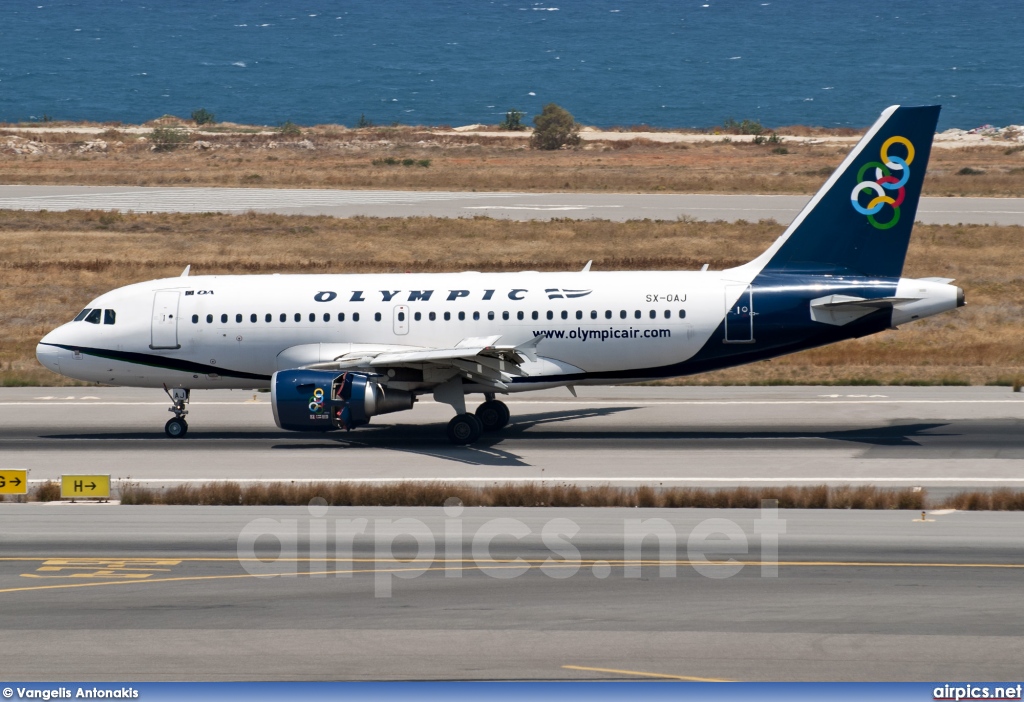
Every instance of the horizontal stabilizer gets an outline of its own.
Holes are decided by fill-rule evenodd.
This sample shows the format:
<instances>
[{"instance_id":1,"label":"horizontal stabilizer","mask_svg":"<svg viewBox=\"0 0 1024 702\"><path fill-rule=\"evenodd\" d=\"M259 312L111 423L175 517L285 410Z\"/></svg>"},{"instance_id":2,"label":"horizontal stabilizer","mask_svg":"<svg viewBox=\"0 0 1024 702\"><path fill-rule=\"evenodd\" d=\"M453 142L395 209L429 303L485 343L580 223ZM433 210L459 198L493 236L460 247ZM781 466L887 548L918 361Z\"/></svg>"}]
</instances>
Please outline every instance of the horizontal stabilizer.
<instances>
[{"instance_id":1,"label":"horizontal stabilizer","mask_svg":"<svg viewBox=\"0 0 1024 702\"><path fill-rule=\"evenodd\" d=\"M823 323L838 326L842 326L858 319L876 310L891 308L896 304L915 300L916 298L897 297L875 298L865 298L843 295L831 295L815 299L810 302L810 315L812 320Z\"/></svg>"}]
</instances>

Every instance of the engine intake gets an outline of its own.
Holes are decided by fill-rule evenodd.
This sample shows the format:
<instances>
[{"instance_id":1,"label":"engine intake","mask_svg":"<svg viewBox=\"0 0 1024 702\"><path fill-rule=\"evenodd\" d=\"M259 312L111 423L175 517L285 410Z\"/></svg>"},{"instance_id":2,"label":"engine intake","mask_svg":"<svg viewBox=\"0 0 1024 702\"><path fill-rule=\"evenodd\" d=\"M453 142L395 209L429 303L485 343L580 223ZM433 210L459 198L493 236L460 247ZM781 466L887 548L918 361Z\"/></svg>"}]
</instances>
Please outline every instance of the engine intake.
<instances>
[{"instance_id":1,"label":"engine intake","mask_svg":"<svg viewBox=\"0 0 1024 702\"><path fill-rule=\"evenodd\" d=\"M376 381L374 376L365 373L304 370L288 370L274 373L271 382L271 399L276 425L283 429L297 431L329 431L337 429L349 430L369 423L370 416L411 409L415 400L410 392L387 388Z\"/></svg>"}]
</instances>

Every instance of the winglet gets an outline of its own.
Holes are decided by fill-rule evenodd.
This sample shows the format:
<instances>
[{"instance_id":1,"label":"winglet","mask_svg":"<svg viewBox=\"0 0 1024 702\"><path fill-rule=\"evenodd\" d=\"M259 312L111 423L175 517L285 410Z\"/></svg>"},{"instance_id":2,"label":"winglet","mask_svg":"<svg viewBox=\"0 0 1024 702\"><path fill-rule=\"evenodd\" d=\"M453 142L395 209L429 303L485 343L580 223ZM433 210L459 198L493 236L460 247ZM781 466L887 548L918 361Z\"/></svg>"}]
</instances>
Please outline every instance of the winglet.
<instances>
[{"instance_id":1,"label":"winglet","mask_svg":"<svg viewBox=\"0 0 1024 702\"><path fill-rule=\"evenodd\" d=\"M185 267L185 268L181 274L180 277L187 277L189 276L190 268L190 264Z\"/></svg>"},{"instance_id":2,"label":"winglet","mask_svg":"<svg viewBox=\"0 0 1024 702\"><path fill-rule=\"evenodd\" d=\"M590 271L593 260L588 260L588 261L581 271L582 273L586 273Z\"/></svg>"}]
</instances>

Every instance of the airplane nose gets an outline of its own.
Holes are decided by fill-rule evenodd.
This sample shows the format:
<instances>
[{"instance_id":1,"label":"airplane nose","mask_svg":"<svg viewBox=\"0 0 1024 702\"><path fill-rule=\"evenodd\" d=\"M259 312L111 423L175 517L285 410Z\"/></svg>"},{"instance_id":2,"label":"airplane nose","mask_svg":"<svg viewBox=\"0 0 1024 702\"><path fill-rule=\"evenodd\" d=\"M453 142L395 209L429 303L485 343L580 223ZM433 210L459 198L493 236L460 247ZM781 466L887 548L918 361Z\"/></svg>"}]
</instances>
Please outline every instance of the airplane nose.
<instances>
[{"instance_id":1,"label":"airplane nose","mask_svg":"<svg viewBox=\"0 0 1024 702\"><path fill-rule=\"evenodd\" d=\"M36 348L36 356L41 365L54 372L60 373L59 360L59 353L60 349L51 345L43 343L39 343Z\"/></svg>"}]
</instances>

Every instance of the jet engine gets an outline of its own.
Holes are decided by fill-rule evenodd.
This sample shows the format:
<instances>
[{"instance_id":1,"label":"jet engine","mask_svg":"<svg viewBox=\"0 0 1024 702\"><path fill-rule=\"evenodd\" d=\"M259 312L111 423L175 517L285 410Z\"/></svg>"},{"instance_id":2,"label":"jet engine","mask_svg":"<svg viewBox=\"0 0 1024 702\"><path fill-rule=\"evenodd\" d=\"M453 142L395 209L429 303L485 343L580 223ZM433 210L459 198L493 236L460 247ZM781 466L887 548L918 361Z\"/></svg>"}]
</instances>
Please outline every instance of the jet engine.
<instances>
[{"instance_id":1,"label":"jet engine","mask_svg":"<svg viewBox=\"0 0 1024 702\"><path fill-rule=\"evenodd\" d=\"M368 424L371 416L411 409L415 400L411 392L387 388L376 381L379 376L363 373L308 370L277 371L271 379L271 399L276 425L282 429L298 431L329 431L337 429L351 429Z\"/></svg>"}]
</instances>

